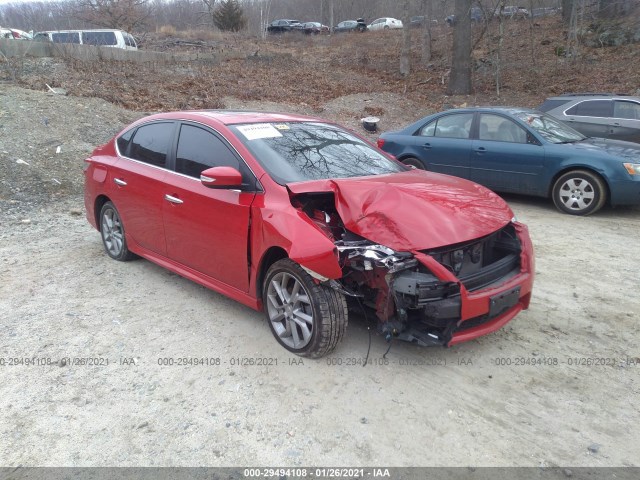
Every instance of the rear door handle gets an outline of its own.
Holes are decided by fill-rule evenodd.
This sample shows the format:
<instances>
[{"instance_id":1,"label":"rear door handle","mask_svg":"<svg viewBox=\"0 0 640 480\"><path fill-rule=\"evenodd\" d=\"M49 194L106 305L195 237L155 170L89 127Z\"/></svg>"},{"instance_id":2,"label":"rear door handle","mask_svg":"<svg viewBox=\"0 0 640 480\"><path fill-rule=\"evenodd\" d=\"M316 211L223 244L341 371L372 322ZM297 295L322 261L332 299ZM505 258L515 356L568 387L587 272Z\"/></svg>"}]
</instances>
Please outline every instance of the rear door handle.
<instances>
[{"instance_id":1,"label":"rear door handle","mask_svg":"<svg viewBox=\"0 0 640 480\"><path fill-rule=\"evenodd\" d=\"M476 152L481 154L486 152L486 148L484 147L479 147L475 149Z\"/></svg>"},{"instance_id":2,"label":"rear door handle","mask_svg":"<svg viewBox=\"0 0 640 480\"><path fill-rule=\"evenodd\" d=\"M126 182L123 180L118 178L114 178L114 183L120 186L127 186L127 182Z\"/></svg>"},{"instance_id":3,"label":"rear door handle","mask_svg":"<svg viewBox=\"0 0 640 480\"><path fill-rule=\"evenodd\" d=\"M176 197L166 194L165 195L165 200L175 204L182 204L183 202L182 200Z\"/></svg>"},{"instance_id":4,"label":"rear door handle","mask_svg":"<svg viewBox=\"0 0 640 480\"><path fill-rule=\"evenodd\" d=\"M421 146L426 149L431 149L432 147L430 143L425 143Z\"/></svg>"}]
</instances>

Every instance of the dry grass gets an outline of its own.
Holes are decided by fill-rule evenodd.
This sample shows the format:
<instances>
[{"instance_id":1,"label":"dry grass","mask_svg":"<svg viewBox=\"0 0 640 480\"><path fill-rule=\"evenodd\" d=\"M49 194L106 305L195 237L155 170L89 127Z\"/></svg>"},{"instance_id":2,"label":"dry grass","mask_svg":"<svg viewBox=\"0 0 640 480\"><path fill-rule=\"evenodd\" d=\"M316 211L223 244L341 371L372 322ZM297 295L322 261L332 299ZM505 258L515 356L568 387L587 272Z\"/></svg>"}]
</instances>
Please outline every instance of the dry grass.
<instances>
[{"instance_id":1,"label":"dry grass","mask_svg":"<svg viewBox=\"0 0 640 480\"><path fill-rule=\"evenodd\" d=\"M558 19L550 18L535 22L508 22L501 59L502 73L501 96L496 96L495 67L497 59L495 25L479 39L475 50L473 78L475 93L469 97L450 99L445 96L450 64L452 29L442 25L434 29L433 56L428 65L422 66L420 56L420 32L413 31L412 74L404 79L398 73L401 32L394 31L307 37L293 34L270 37L264 41L242 35L195 31L177 32L169 44L163 40L168 33L152 36L146 44L149 49L189 49L188 42L175 42L176 39L197 40L224 50L243 53L243 58L223 61L218 64L144 65L103 62L95 64L72 63L56 74L32 74L21 77L23 85L40 89L45 81L53 86L65 87L72 95L97 96L128 108L141 111L223 107L222 97L230 96L249 101L268 101L310 105L314 109L337 97L356 93L389 92L401 94L413 101L439 108L447 104L513 104L536 107L546 96L571 91L609 91L634 93L640 84L640 70L633 68L640 56L640 45L601 49L582 48L578 60L555 56L554 49L565 44L563 27Z\"/></svg>"}]
</instances>

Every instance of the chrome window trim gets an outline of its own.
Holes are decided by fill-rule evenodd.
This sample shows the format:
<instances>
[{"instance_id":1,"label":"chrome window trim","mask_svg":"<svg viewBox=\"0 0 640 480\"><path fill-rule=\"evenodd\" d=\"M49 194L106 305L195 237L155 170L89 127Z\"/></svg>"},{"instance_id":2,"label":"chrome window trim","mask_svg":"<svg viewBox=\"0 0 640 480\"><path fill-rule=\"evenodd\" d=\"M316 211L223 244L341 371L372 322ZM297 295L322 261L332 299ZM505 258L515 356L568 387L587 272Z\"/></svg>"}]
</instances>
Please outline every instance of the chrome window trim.
<instances>
[{"instance_id":1,"label":"chrome window trim","mask_svg":"<svg viewBox=\"0 0 640 480\"><path fill-rule=\"evenodd\" d=\"M142 123L133 128L137 131L140 127L156 123L167 123L186 122L195 123L204 127L214 132L224 139L227 144L246 166L249 170L256 180L256 186L257 188L254 193L264 193L264 189L258 177L244 158L232 144L227 140L225 136L216 129L202 122L189 119L157 119ZM114 140L114 144L117 156L120 158L128 160L151 167L201 183L200 179L169 169L166 167L161 167L126 156L120 152L117 140L122 135L118 135ZM127 129L123 134L129 131Z\"/></svg>"}]
</instances>

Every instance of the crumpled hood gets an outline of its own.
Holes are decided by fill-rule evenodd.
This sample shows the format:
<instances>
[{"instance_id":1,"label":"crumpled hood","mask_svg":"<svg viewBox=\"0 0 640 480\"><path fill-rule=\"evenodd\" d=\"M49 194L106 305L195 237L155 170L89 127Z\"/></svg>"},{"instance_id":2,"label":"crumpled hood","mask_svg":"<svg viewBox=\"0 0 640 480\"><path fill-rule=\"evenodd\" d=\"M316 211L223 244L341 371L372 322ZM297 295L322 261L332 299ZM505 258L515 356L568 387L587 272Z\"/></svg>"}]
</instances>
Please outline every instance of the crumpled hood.
<instances>
[{"instance_id":1,"label":"crumpled hood","mask_svg":"<svg viewBox=\"0 0 640 480\"><path fill-rule=\"evenodd\" d=\"M491 234L511 221L513 213L506 203L498 196L484 187L459 178L422 171L410 171L396 174L353 178L311 181L287 184L288 189L294 194L318 192L333 192L337 211L347 229L373 242L384 245L398 251L413 251L435 248L468 241Z\"/></svg>"}]
</instances>

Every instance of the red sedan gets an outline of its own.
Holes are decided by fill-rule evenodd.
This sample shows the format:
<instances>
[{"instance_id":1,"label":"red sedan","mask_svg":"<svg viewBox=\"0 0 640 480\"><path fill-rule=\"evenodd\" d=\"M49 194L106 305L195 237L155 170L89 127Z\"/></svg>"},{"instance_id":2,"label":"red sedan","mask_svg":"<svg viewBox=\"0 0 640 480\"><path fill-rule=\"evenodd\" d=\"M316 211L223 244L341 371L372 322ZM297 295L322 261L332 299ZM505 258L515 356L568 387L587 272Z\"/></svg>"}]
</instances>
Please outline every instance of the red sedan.
<instances>
[{"instance_id":1,"label":"red sedan","mask_svg":"<svg viewBox=\"0 0 640 480\"><path fill-rule=\"evenodd\" d=\"M264 310L273 335L285 348L301 356L320 357L333 350L346 332L349 304L376 317L379 330L387 339L398 338L424 345L453 345L497 330L529 306L533 280L533 250L526 227L516 221L505 202L485 187L454 177L410 169L396 161L355 134L327 121L297 115L212 111L162 113L144 118L130 125L85 161L85 202L88 221L100 231L107 255L122 262L140 256L256 309Z\"/></svg>"}]
</instances>

